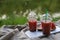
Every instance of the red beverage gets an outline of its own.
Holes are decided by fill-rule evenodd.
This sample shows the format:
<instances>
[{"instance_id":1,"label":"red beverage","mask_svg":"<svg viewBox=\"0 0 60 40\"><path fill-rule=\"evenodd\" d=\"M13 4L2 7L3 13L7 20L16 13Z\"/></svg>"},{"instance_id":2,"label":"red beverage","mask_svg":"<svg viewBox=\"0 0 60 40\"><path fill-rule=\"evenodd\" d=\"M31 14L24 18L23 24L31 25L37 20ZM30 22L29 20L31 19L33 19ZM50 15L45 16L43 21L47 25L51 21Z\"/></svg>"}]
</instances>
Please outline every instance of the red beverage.
<instances>
[{"instance_id":1,"label":"red beverage","mask_svg":"<svg viewBox=\"0 0 60 40\"><path fill-rule=\"evenodd\" d=\"M56 27L54 23L52 21L51 24L51 29L54 30L56 29Z\"/></svg>"},{"instance_id":2,"label":"red beverage","mask_svg":"<svg viewBox=\"0 0 60 40\"><path fill-rule=\"evenodd\" d=\"M50 27L51 23L49 22L40 22L42 23L42 27L43 33L45 36L49 36L50 34Z\"/></svg>"},{"instance_id":3,"label":"red beverage","mask_svg":"<svg viewBox=\"0 0 60 40\"><path fill-rule=\"evenodd\" d=\"M31 32L35 32L36 31L37 21L33 20L30 20L29 23L29 29Z\"/></svg>"}]
</instances>

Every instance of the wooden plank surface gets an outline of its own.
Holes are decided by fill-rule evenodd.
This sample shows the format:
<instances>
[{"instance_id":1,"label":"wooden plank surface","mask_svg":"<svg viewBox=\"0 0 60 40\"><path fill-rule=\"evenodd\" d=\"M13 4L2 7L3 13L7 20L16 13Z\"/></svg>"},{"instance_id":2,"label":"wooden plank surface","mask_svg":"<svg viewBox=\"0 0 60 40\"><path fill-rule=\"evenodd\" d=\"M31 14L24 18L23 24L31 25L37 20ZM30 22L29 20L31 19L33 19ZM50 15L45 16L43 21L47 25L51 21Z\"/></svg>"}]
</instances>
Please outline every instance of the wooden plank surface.
<instances>
[{"instance_id":1,"label":"wooden plank surface","mask_svg":"<svg viewBox=\"0 0 60 40\"><path fill-rule=\"evenodd\" d=\"M22 31L18 33L10 39L13 40L60 40L60 33L58 33L49 37L41 38L35 38L31 39L25 35L24 30L22 30Z\"/></svg>"}]
</instances>

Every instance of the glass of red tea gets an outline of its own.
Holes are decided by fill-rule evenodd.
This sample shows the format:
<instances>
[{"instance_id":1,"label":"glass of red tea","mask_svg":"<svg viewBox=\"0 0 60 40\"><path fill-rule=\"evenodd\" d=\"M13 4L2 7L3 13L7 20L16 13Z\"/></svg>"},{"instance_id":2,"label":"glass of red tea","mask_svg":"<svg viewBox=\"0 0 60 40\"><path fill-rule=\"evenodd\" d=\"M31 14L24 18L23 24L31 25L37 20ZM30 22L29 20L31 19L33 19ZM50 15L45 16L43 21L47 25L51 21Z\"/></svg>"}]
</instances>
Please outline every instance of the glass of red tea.
<instances>
[{"instance_id":1,"label":"glass of red tea","mask_svg":"<svg viewBox=\"0 0 60 40\"><path fill-rule=\"evenodd\" d=\"M27 18L28 18L29 29L31 32L35 32L36 31L37 23L37 16L35 12L31 11L28 16Z\"/></svg>"},{"instance_id":2,"label":"glass of red tea","mask_svg":"<svg viewBox=\"0 0 60 40\"><path fill-rule=\"evenodd\" d=\"M41 22L43 34L46 36L49 36L50 34L50 28L51 22Z\"/></svg>"},{"instance_id":3,"label":"glass of red tea","mask_svg":"<svg viewBox=\"0 0 60 40\"><path fill-rule=\"evenodd\" d=\"M36 31L37 21L35 20L31 20L27 23L29 23L29 29L31 32L35 32Z\"/></svg>"}]
</instances>

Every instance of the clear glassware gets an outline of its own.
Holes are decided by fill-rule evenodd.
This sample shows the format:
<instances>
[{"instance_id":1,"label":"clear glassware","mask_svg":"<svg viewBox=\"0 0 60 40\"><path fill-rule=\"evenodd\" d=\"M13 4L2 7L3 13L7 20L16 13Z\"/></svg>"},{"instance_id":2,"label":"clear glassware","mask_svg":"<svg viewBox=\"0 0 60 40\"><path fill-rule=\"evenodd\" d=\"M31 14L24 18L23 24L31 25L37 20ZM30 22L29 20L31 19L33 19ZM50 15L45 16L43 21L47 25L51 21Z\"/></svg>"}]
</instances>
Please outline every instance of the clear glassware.
<instances>
[{"instance_id":1,"label":"clear glassware","mask_svg":"<svg viewBox=\"0 0 60 40\"><path fill-rule=\"evenodd\" d=\"M27 21L32 20L37 20L37 16L35 12L31 11L28 15L27 19L29 20Z\"/></svg>"},{"instance_id":2,"label":"clear glassware","mask_svg":"<svg viewBox=\"0 0 60 40\"><path fill-rule=\"evenodd\" d=\"M40 17L42 23L43 22L51 22L52 20L51 15L49 14L47 14L47 18L46 19L46 14L43 14L41 18Z\"/></svg>"},{"instance_id":3,"label":"clear glassware","mask_svg":"<svg viewBox=\"0 0 60 40\"><path fill-rule=\"evenodd\" d=\"M45 36L49 36L50 34L50 33L51 21L52 20L51 16L47 13L47 14L42 15L41 20L41 22L43 33Z\"/></svg>"},{"instance_id":4,"label":"clear glassware","mask_svg":"<svg viewBox=\"0 0 60 40\"><path fill-rule=\"evenodd\" d=\"M29 30L32 32L36 31L37 24L36 13L32 11L33 12L30 12L27 18L28 18Z\"/></svg>"}]
</instances>

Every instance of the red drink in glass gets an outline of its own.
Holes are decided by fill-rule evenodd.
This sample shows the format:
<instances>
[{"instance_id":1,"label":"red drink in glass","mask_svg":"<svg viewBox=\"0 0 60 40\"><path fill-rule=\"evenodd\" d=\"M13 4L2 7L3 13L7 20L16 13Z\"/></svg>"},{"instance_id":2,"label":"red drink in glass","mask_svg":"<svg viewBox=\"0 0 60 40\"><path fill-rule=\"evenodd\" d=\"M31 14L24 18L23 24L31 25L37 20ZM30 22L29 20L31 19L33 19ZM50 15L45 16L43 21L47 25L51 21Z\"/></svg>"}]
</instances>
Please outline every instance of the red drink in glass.
<instances>
[{"instance_id":1,"label":"red drink in glass","mask_svg":"<svg viewBox=\"0 0 60 40\"><path fill-rule=\"evenodd\" d=\"M54 30L56 29L55 25L52 21L51 23L51 29Z\"/></svg>"},{"instance_id":2,"label":"red drink in glass","mask_svg":"<svg viewBox=\"0 0 60 40\"><path fill-rule=\"evenodd\" d=\"M51 23L49 22L41 22L42 26L43 33L45 36L49 36L50 34L50 27Z\"/></svg>"},{"instance_id":3,"label":"red drink in glass","mask_svg":"<svg viewBox=\"0 0 60 40\"><path fill-rule=\"evenodd\" d=\"M29 29L31 32L35 32L36 31L37 21L35 20L30 20L29 23Z\"/></svg>"}]
</instances>

